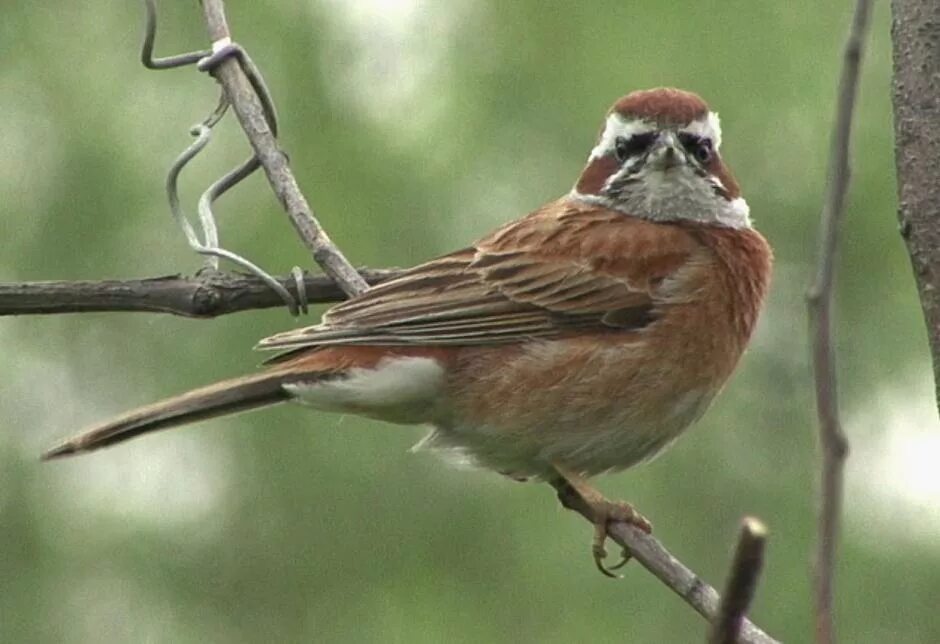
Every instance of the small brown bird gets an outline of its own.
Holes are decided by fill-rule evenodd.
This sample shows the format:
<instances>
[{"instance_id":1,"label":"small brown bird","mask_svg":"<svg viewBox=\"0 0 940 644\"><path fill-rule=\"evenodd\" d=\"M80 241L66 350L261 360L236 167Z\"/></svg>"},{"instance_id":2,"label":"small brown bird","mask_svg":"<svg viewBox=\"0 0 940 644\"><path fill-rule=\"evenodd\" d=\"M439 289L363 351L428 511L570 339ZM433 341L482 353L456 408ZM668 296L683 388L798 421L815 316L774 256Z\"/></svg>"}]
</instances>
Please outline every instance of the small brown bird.
<instances>
[{"instance_id":1,"label":"small brown bird","mask_svg":"<svg viewBox=\"0 0 940 644\"><path fill-rule=\"evenodd\" d=\"M327 311L320 324L275 335L260 341L260 348L281 351L262 372L217 383L139 409L91 429L44 454L46 459L88 451L159 429L287 401L297 401L322 410L358 414L395 423L430 425L433 429L420 444L518 479L538 479L576 490L591 507L595 518L594 560L605 574L603 545L609 520L624 520L649 530L649 523L626 503L610 502L586 484L585 477L626 468L657 454L703 413L735 368L754 329L771 273L771 249L750 224L749 209L720 153L721 135L718 118L695 93L663 88L631 93L614 104L577 183L567 195L495 231L469 247L424 263Z\"/></svg>"}]
</instances>

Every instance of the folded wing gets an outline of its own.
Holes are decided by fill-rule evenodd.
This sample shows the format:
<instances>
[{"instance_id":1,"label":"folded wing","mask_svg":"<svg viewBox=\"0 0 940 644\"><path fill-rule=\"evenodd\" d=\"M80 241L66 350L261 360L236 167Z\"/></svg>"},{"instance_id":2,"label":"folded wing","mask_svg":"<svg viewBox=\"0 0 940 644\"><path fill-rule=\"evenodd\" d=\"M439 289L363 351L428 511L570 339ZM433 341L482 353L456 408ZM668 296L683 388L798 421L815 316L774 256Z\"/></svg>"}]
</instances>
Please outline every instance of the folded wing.
<instances>
[{"instance_id":1,"label":"folded wing","mask_svg":"<svg viewBox=\"0 0 940 644\"><path fill-rule=\"evenodd\" d=\"M559 336L574 331L622 331L640 329L655 319L655 289L686 262L691 248L652 249L642 230L651 224L605 211L564 210L560 212L540 211L485 238L475 246L432 260L329 310L319 325L289 331L261 340L259 348L292 352L308 347L338 345L468 345L506 343ZM645 276L642 283L630 278L633 272ZM639 227L636 235L630 236L630 227ZM650 265L656 268L651 281Z\"/></svg>"}]
</instances>

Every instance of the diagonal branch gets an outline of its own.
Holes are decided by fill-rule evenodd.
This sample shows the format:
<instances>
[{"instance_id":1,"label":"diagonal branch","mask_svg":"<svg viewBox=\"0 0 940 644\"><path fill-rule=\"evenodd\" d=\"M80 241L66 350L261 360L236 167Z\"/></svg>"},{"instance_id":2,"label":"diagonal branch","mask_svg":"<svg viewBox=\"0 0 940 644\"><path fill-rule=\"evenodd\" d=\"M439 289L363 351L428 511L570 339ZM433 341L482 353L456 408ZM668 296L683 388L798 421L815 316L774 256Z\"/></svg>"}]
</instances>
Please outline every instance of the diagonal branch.
<instances>
[{"instance_id":1,"label":"diagonal branch","mask_svg":"<svg viewBox=\"0 0 940 644\"><path fill-rule=\"evenodd\" d=\"M608 527L608 536L619 545L627 549L633 558L710 622L714 622L718 614L720 599L717 591L694 573L675 557L655 538L636 527L623 522L611 522ZM559 499L566 508L578 512L593 525L593 513L591 508L576 490L569 485L556 487ZM744 644L780 644L748 619L742 618L738 642Z\"/></svg>"},{"instance_id":2,"label":"diagonal branch","mask_svg":"<svg viewBox=\"0 0 940 644\"><path fill-rule=\"evenodd\" d=\"M235 58L230 57L220 61L211 72L223 87L243 129L253 148L277 197L287 212L298 234L312 254L314 259L347 295L355 295L367 289L368 285L331 240L316 218L308 202L300 190L285 153L281 150L268 122L263 105L250 81ZM226 20L223 0L203 0L204 15L214 51L232 42Z\"/></svg>"},{"instance_id":3,"label":"diagonal branch","mask_svg":"<svg viewBox=\"0 0 940 644\"><path fill-rule=\"evenodd\" d=\"M819 439L822 452L817 554L814 568L815 616L816 641L820 644L829 644L834 641L832 606L836 552L842 501L843 473L848 444L839 419L834 349L832 342L832 308L834 296L835 262L838 250L839 228L844 215L845 202L850 176L849 149L862 54L871 8L871 0L858 0L845 50L830 152L830 163L826 197L821 216L817 278L807 294L819 428Z\"/></svg>"}]
</instances>

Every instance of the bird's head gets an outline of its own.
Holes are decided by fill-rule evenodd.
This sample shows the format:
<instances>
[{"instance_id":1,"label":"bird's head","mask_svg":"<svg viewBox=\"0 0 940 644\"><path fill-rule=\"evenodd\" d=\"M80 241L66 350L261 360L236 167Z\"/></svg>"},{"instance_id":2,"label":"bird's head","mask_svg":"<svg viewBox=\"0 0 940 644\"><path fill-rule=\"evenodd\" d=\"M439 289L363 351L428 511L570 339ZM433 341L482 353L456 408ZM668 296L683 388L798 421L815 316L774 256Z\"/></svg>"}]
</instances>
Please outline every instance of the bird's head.
<instances>
[{"instance_id":1,"label":"bird's head","mask_svg":"<svg viewBox=\"0 0 940 644\"><path fill-rule=\"evenodd\" d=\"M601 205L632 215L656 221L692 221L741 228L750 226L749 210L736 181L720 156L721 130L717 114L696 94L672 88L660 88L634 92L618 100L610 110L599 137L571 196L580 201Z\"/></svg>"}]
</instances>

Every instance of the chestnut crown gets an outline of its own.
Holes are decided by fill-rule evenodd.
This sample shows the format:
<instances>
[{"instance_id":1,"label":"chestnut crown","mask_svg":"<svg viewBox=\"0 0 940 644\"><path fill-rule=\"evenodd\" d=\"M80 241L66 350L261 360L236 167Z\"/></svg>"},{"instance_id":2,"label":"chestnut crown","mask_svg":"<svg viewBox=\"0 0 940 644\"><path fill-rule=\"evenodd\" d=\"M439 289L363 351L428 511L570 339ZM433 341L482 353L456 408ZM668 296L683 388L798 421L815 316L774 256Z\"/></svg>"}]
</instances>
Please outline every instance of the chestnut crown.
<instances>
[{"instance_id":1,"label":"chestnut crown","mask_svg":"<svg viewBox=\"0 0 940 644\"><path fill-rule=\"evenodd\" d=\"M720 156L721 130L718 117L697 94L673 88L658 88L633 92L619 99L612 107L586 165L570 196L576 200L597 204L635 216L656 221L691 221L738 228L750 227L749 209L732 174Z\"/></svg>"}]
</instances>

